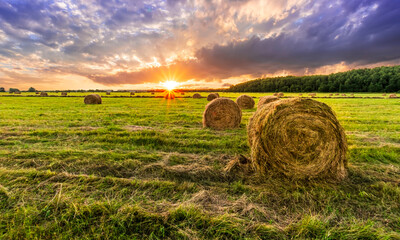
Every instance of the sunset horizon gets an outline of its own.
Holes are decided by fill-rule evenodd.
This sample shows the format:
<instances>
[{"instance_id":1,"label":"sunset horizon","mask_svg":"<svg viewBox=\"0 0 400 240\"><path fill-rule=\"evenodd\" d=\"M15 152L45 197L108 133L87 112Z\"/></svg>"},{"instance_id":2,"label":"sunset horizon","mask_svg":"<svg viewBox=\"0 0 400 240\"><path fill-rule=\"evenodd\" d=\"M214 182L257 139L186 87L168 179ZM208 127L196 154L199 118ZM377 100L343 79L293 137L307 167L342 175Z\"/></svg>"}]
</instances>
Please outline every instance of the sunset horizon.
<instances>
[{"instance_id":1,"label":"sunset horizon","mask_svg":"<svg viewBox=\"0 0 400 240\"><path fill-rule=\"evenodd\" d=\"M138 1L53 1L42 0L38 1L0 1L0 87L26 89L30 87L47 90L107 89L111 90L138 89L157 89L167 80L179 81L181 87L189 89L226 88L232 85L257 78L274 76L327 74L362 68L400 65L400 18L398 2L389 0L377 1L318 2L302 0L281 2L277 1L246 0L240 1L197 1L175 0L142 2Z\"/></svg>"}]
</instances>

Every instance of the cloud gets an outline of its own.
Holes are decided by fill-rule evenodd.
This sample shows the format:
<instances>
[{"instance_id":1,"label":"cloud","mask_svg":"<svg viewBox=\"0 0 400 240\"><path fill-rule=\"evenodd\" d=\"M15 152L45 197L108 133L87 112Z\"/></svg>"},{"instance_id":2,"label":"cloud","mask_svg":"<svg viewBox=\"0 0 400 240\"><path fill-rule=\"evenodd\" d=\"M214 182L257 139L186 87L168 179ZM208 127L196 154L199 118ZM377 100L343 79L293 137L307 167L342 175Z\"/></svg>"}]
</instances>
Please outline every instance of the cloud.
<instances>
[{"instance_id":1,"label":"cloud","mask_svg":"<svg viewBox=\"0 0 400 240\"><path fill-rule=\"evenodd\" d=\"M30 83L36 79L51 78L51 74L79 75L90 79L94 82L108 86L154 83L170 78L176 78L182 81L192 80L223 85L225 80L241 76L256 77L283 73L294 74L316 73L322 69L337 69L328 66L341 66L354 67L389 62L398 63L400 58L400 5L399 1L385 0L314 1L308 0L267 1L261 0L232 0L228 1L208 0L150 0L145 2L134 0L62 0L14 1L0 1L0 60L10 66L7 79L28 75Z\"/></svg>"}]
</instances>

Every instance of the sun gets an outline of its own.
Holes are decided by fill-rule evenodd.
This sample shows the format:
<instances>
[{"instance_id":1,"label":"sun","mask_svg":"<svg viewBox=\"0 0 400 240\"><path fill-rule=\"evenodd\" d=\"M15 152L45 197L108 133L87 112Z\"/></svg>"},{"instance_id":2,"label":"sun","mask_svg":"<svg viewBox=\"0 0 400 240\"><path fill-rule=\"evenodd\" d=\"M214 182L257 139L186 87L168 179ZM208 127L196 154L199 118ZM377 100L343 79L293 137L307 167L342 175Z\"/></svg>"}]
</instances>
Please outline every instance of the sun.
<instances>
[{"instance_id":1,"label":"sun","mask_svg":"<svg viewBox=\"0 0 400 240\"><path fill-rule=\"evenodd\" d=\"M169 91L173 91L177 86L178 88L179 84L178 82L169 80L170 81L166 81L160 84L167 89Z\"/></svg>"}]
</instances>

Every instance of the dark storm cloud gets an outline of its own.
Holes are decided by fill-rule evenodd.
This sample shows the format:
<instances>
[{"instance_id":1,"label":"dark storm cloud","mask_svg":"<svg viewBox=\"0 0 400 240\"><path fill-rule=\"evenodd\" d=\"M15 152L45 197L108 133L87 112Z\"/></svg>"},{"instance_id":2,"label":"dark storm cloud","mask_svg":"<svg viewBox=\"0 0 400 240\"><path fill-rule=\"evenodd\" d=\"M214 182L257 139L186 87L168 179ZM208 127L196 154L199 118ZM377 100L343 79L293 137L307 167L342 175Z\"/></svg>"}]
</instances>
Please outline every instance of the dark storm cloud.
<instances>
[{"instance_id":1,"label":"dark storm cloud","mask_svg":"<svg viewBox=\"0 0 400 240\"><path fill-rule=\"evenodd\" d=\"M200 48L195 55L197 59L184 62L179 62L170 66L168 71L179 71L179 69L186 69L182 79L205 79L209 80L222 79L247 74L255 76L287 70L293 73L303 74L305 69L313 70L323 66L344 62L348 64L358 64L362 65L400 59L400 2L388 0L381 1L347 1L337 5L330 5L330 1L320 2L319 6L309 5L314 8L314 14L304 17L287 27L288 31L265 38L254 36L247 40L232 42L226 45L216 45L210 48ZM106 84L121 83L130 83L156 82L160 79L154 77L167 70L166 66L138 72L120 74L108 76L90 76L94 81ZM273 20L269 20L264 23L269 28L273 27ZM291 14L298 16L297 12ZM291 19L290 15L285 19Z\"/></svg>"}]
</instances>

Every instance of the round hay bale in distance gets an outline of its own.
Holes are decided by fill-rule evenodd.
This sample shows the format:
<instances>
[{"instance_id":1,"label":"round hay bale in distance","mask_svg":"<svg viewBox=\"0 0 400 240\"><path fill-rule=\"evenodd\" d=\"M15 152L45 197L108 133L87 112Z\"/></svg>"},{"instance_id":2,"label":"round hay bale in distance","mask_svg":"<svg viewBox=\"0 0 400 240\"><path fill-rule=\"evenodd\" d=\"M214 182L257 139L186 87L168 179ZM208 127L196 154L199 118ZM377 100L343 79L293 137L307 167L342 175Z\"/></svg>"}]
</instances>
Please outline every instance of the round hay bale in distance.
<instances>
[{"instance_id":1,"label":"round hay bale in distance","mask_svg":"<svg viewBox=\"0 0 400 240\"><path fill-rule=\"evenodd\" d=\"M67 96L67 92L63 92L62 91L61 96Z\"/></svg>"},{"instance_id":2,"label":"round hay bale in distance","mask_svg":"<svg viewBox=\"0 0 400 240\"><path fill-rule=\"evenodd\" d=\"M40 95L42 97L48 96L48 93L46 92L41 92Z\"/></svg>"},{"instance_id":3,"label":"round hay bale in distance","mask_svg":"<svg viewBox=\"0 0 400 240\"><path fill-rule=\"evenodd\" d=\"M280 98L284 96L284 93L280 92L276 95Z\"/></svg>"},{"instance_id":4,"label":"round hay bale in distance","mask_svg":"<svg viewBox=\"0 0 400 240\"><path fill-rule=\"evenodd\" d=\"M91 94L86 96L85 95L84 102L86 104L100 104L102 103L102 99L100 95L96 94Z\"/></svg>"},{"instance_id":5,"label":"round hay bale in distance","mask_svg":"<svg viewBox=\"0 0 400 240\"><path fill-rule=\"evenodd\" d=\"M257 109L271 102L279 100L279 98L275 96L262 96L264 97L260 97L260 98L257 105Z\"/></svg>"},{"instance_id":6,"label":"round hay bale in distance","mask_svg":"<svg viewBox=\"0 0 400 240\"><path fill-rule=\"evenodd\" d=\"M130 92L131 97L132 96L136 94L134 92Z\"/></svg>"},{"instance_id":7,"label":"round hay bale in distance","mask_svg":"<svg viewBox=\"0 0 400 240\"><path fill-rule=\"evenodd\" d=\"M205 110L203 114L203 127L209 127L216 130L220 130L231 129L239 127L241 120L242 114L241 110L237 104L232 100L228 98L216 98L210 102L206 105Z\"/></svg>"},{"instance_id":8,"label":"round hay bale in distance","mask_svg":"<svg viewBox=\"0 0 400 240\"><path fill-rule=\"evenodd\" d=\"M397 98L397 95L395 94L391 94L390 93L389 98Z\"/></svg>"},{"instance_id":9,"label":"round hay bale in distance","mask_svg":"<svg viewBox=\"0 0 400 240\"><path fill-rule=\"evenodd\" d=\"M278 93L274 93L273 96L278 96Z\"/></svg>"},{"instance_id":10,"label":"round hay bale in distance","mask_svg":"<svg viewBox=\"0 0 400 240\"><path fill-rule=\"evenodd\" d=\"M185 93L183 92L181 92L181 95L185 95Z\"/></svg>"},{"instance_id":11,"label":"round hay bale in distance","mask_svg":"<svg viewBox=\"0 0 400 240\"><path fill-rule=\"evenodd\" d=\"M201 98L201 95L199 93L195 93L192 97L193 98Z\"/></svg>"},{"instance_id":12,"label":"round hay bale in distance","mask_svg":"<svg viewBox=\"0 0 400 240\"><path fill-rule=\"evenodd\" d=\"M251 161L256 170L263 175L267 174L278 173L293 179L321 179L323 178L341 180L346 176L347 158L346 160L347 144L344 130L336 118L335 114L329 106L323 103L307 98L292 98L272 102L257 110L249 122L248 127L248 139L251 150Z\"/></svg>"},{"instance_id":13,"label":"round hay bale in distance","mask_svg":"<svg viewBox=\"0 0 400 240\"><path fill-rule=\"evenodd\" d=\"M207 100L210 101L214 100L215 99L219 97L214 93L210 93L207 97Z\"/></svg>"},{"instance_id":14,"label":"round hay bale in distance","mask_svg":"<svg viewBox=\"0 0 400 240\"><path fill-rule=\"evenodd\" d=\"M252 109L254 107L255 103L255 102L252 97L251 97L247 95L240 95L236 100L236 102L241 109Z\"/></svg>"}]
</instances>

